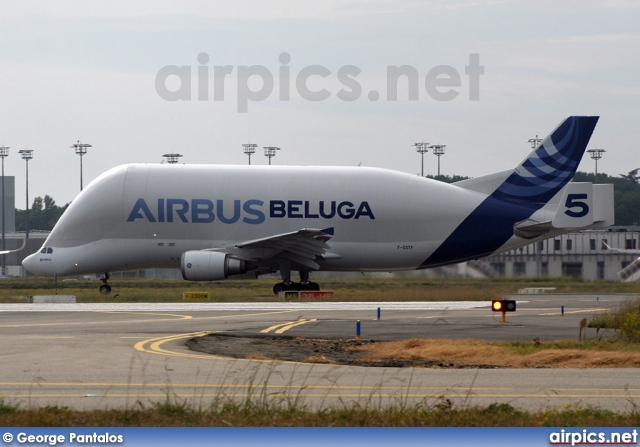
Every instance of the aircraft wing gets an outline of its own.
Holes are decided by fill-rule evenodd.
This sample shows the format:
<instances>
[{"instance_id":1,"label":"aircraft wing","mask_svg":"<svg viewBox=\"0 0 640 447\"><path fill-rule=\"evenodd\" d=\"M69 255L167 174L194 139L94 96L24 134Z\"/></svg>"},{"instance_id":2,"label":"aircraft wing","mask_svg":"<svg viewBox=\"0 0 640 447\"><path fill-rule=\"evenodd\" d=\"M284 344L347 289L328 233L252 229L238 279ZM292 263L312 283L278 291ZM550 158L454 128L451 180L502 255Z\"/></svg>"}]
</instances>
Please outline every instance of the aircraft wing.
<instances>
[{"instance_id":1,"label":"aircraft wing","mask_svg":"<svg viewBox=\"0 0 640 447\"><path fill-rule=\"evenodd\" d=\"M640 250L636 249L625 249L613 248L603 241L602 243L606 248L608 250L619 253L636 254L640 254Z\"/></svg>"},{"instance_id":2,"label":"aircraft wing","mask_svg":"<svg viewBox=\"0 0 640 447\"><path fill-rule=\"evenodd\" d=\"M0 255L3 255L11 253L20 251L25 248L26 244L26 239L23 239L23 242L20 248L12 250L4 250L0 251Z\"/></svg>"},{"instance_id":3,"label":"aircraft wing","mask_svg":"<svg viewBox=\"0 0 640 447\"><path fill-rule=\"evenodd\" d=\"M331 248L325 243L334 235L334 228L321 229L316 229L304 228L296 231L270 236L240 243L233 246L233 253L252 258L273 258L286 259L314 270L320 269L316 262L316 258L321 257L326 257L339 258L340 256L326 251Z\"/></svg>"}]
</instances>

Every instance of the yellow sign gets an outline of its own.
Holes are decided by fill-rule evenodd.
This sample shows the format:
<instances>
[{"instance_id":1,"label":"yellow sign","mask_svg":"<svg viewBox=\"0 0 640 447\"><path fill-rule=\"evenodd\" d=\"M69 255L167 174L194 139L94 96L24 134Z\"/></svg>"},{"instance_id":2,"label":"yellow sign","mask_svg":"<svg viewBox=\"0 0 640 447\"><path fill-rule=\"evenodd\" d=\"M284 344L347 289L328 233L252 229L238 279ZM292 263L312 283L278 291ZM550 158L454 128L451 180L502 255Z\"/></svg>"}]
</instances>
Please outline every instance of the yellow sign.
<instances>
[{"instance_id":1,"label":"yellow sign","mask_svg":"<svg viewBox=\"0 0 640 447\"><path fill-rule=\"evenodd\" d=\"M205 301L209 301L210 299L210 293L208 292L183 292L183 300L190 300Z\"/></svg>"}]
</instances>

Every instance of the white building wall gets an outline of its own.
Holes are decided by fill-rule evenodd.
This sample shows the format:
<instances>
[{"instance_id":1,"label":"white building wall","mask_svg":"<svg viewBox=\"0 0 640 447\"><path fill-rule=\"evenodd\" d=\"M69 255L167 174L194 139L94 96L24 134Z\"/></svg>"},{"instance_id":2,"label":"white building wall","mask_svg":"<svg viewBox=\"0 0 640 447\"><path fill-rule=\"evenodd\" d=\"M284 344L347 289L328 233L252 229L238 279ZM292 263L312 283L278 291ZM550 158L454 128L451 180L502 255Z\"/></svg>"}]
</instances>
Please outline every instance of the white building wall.
<instances>
[{"instance_id":1,"label":"white building wall","mask_svg":"<svg viewBox=\"0 0 640 447\"><path fill-rule=\"evenodd\" d=\"M533 244L501 254L483 258L484 262L490 263L496 271L503 272L503 276L544 276L555 277L572 276L587 280L620 280L617 273L640 256L635 254L613 252L605 247L603 242L607 243L611 248L630 249L640 249L640 227L632 228L614 228L609 230L595 231L587 231L567 234Z\"/></svg>"}]
</instances>

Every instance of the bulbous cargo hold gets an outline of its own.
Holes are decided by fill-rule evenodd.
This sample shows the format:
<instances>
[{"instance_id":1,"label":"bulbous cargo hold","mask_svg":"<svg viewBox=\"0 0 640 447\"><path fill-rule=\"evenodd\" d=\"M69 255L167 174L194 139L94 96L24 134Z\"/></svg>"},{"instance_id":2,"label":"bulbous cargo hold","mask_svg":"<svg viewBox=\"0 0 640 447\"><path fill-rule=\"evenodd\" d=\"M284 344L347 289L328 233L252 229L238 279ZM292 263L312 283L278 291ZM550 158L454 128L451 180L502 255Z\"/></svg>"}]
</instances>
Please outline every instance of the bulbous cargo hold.
<instances>
[{"instance_id":1,"label":"bulbous cargo hold","mask_svg":"<svg viewBox=\"0 0 640 447\"><path fill-rule=\"evenodd\" d=\"M451 184L385 169L358 167L178 165L132 164L111 169L92 182L71 204L45 242L43 250L26 258L22 265L35 274L63 276L107 272L157 267L181 269L184 279L207 281L280 272L282 279L273 290L316 290L320 287L308 279L312 271L385 271L412 270L456 263L515 248L581 228L600 228L613 224L613 191L611 185L570 183L597 122L597 117L568 117L514 169ZM292 282L291 272L299 272L300 283Z\"/></svg>"}]
</instances>

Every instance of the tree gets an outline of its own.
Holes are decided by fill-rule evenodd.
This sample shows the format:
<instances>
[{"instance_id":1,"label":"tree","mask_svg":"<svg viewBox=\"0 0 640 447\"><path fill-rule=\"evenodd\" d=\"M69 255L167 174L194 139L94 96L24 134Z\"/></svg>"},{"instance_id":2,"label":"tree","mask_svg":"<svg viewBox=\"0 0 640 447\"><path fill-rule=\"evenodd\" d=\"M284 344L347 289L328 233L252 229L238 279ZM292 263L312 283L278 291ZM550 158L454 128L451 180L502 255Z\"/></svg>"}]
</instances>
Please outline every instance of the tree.
<instances>
[{"instance_id":1,"label":"tree","mask_svg":"<svg viewBox=\"0 0 640 447\"><path fill-rule=\"evenodd\" d=\"M621 174L620 176L623 178L636 183L639 183L640 177L638 173L639 170L640 172L640 168L637 168L631 171L626 175Z\"/></svg>"},{"instance_id":2,"label":"tree","mask_svg":"<svg viewBox=\"0 0 640 447\"><path fill-rule=\"evenodd\" d=\"M36 197L33 201L29 214L29 230L51 231L53 228L69 204L62 207L57 206L54 199L46 194L44 198L40 197ZM26 211L16 209L16 231L25 231L26 215Z\"/></svg>"},{"instance_id":3,"label":"tree","mask_svg":"<svg viewBox=\"0 0 640 447\"><path fill-rule=\"evenodd\" d=\"M425 177L432 179L440 181L446 183L452 183L467 179L469 179L469 177L462 176L453 174L455 175L451 176L444 175L436 176L428 175Z\"/></svg>"}]
</instances>

